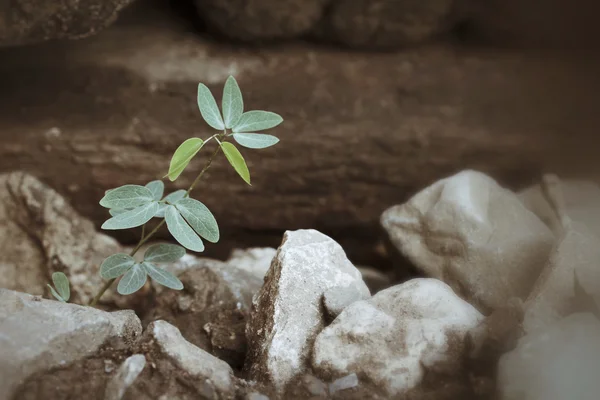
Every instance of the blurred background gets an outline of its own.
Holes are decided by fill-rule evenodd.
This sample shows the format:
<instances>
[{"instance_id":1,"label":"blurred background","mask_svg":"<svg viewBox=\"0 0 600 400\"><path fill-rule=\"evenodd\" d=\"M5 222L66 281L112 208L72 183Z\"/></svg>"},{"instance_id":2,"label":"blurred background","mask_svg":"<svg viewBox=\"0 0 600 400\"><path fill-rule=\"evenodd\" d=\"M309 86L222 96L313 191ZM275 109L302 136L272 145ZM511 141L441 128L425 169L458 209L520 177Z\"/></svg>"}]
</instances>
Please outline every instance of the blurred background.
<instances>
[{"instance_id":1,"label":"blurred background","mask_svg":"<svg viewBox=\"0 0 600 400\"><path fill-rule=\"evenodd\" d=\"M0 0L0 172L23 170L33 174L70 200L77 210L100 226L109 214L97 204L105 190L128 183L142 184L165 175L173 151L189 136L209 137L210 129L202 120L196 104L197 83L202 81L212 89L219 101L224 80L231 74L239 81L247 109L265 109L279 113L286 121L275 130L282 143L266 150L244 151L254 183L249 188L221 158L198 188L197 197L213 211L221 227L221 243L207 248L206 255L223 259L233 247L278 246L285 229L316 228L341 243L352 261L385 269L388 262L378 222L382 211L409 198L414 192L439 179L466 168L484 171L514 190L537 181L542 173L551 172L563 177L597 179L600 84L598 56L600 52L600 3L591 0L273 0ZM196 175L190 170L168 189L185 188ZM117 237L124 242L137 240L137 233L126 232ZM191 165L200 169L204 157L200 157Z\"/></svg>"}]
</instances>

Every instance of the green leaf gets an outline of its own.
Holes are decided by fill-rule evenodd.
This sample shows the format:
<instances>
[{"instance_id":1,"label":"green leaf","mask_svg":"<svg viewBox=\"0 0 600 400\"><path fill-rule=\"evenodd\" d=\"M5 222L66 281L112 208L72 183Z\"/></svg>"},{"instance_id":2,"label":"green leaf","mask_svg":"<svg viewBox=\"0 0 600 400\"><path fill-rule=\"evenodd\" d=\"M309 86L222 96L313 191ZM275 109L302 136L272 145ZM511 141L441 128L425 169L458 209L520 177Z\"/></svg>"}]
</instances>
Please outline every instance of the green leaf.
<instances>
[{"instance_id":1,"label":"green leaf","mask_svg":"<svg viewBox=\"0 0 600 400\"><path fill-rule=\"evenodd\" d=\"M233 76L229 76L225 84L223 94L222 105L225 127L229 129L234 125L243 113L243 97L237 82Z\"/></svg>"},{"instance_id":2,"label":"green leaf","mask_svg":"<svg viewBox=\"0 0 600 400\"><path fill-rule=\"evenodd\" d=\"M169 202L167 203L173 204L175 203L186 196L187 191L182 189L171 193L164 198L164 201Z\"/></svg>"},{"instance_id":3,"label":"green leaf","mask_svg":"<svg viewBox=\"0 0 600 400\"><path fill-rule=\"evenodd\" d=\"M61 297L51 285L47 284L50 290L52 295L58 300L66 303L66 300Z\"/></svg>"},{"instance_id":4,"label":"green leaf","mask_svg":"<svg viewBox=\"0 0 600 400\"><path fill-rule=\"evenodd\" d=\"M109 214L114 217L115 216L119 215L132 210L131 208L126 208L128 209L111 209L109 210Z\"/></svg>"},{"instance_id":5,"label":"green leaf","mask_svg":"<svg viewBox=\"0 0 600 400\"><path fill-rule=\"evenodd\" d=\"M170 163L169 171L167 175L171 181L175 181L184 170L193 158L200 150L205 142L199 138L190 138L185 141L178 147L173 156Z\"/></svg>"},{"instance_id":6,"label":"green leaf","mask_svg":"<svg viewBox=\"0 0 600 400\"><path fill-rule=\"evenodd\" d=\"M183 257L186 253L185 249L180 246L172 244L166 244L156 244L149 247L146 251L144 257L144 261L160 263L163 262L173 262L178 260Z\"/></svg>"},{"instance_id":7,"label":"green leaf","mask_svg":"<svg viewBox=\"0 0 600 400\"><path fill-rule=\"evenodd\" d=\"M146 282L147 278L147 274L145 269L139 264L135 264L121 279L117 287L117 291L122 295L128 295L134 293L144 286Z\"/></svg>"},{"instance_id":8,"label":"green leaf","mask_svg":"<svg viewBox=\"0 0 600 400\"><path fill-rule=\"evenodd\" d=\"M250 176L248 168L243 157L234 145L228 142L222 142L220 145L226 157L229 162L233 167L237 173L241 176L244 181L250 185Z\"/></svg>"},{"instance_id":9,"label":"green leaf","mask_svg":"<svg viewBox=\"0 0 600 400\"><path fill-rule=\"evenodd\" d=\"M183 289L183 285L181 281L175 276L169 272L163 269L159 268L152 264L147 262L143 262L142 265L145 270L150 277L155 281L160 284L164 286L175 290L179 290Z\"/></svg>"},{"instance_id":10,"label":"green leaf","mask_svg":"<svg viewBox=\"0 0 600 400\"><path fill-rule=\"evenodd\" d=\"M191 251L201 252L205 249L201 239L185 221L175 206L168 206L165 213L165 218L167 225L169 231L180 244Z\"/></svg>"},{"instance_id":11,"label":"green leaf","mask_svg":"<svg viewBox=\"0 0 600 400\"><path fill-rule=\"evenodd\" d=\"M232 128L233 133L248 132L254 132L273 128L283 122L283 118L276 113L264 111L250 111L243 114L238 120Z\"/></svg>"},{"instance_id":12,"label":"green leaf","mask_svg":"<svg viewBox=\"0 0 600 400\"><path fill-rule=\"evenodd\" d=\"M164 192L164 183L160 180L154 180L145 185L145 187L149 189L152 193L153 197L153 199L157 201L161 200L162 197Z\"/></svg>"},{"instance_id":13,"label":"green leaf","mask_svg":"<svg viewBox=\"0 0 600 400\"><path fill-rule=\"evenodd\" d=\"M279 139L274 136L266 134L248 133L236 133L232 135L236 142L245 147L253 149L260 149L269 147L274 145L278 143Z\"/></svg>"},{"instance_id":14,"label":"green leaf","mask_svg":"<svg viewBox=\"0 0 600 400\"><path fill-rule=\"evenodd\" d=\"M199 235L210 242L215 243L219 240L219 230L217 222L213 215L210 211L204 204L197 200L189 198L184 198L176 203L175 206L184 218L194 230Z\"/></svg>"},{"instance_id":15,"label":"green leaf","mask_svg":"<svg viewBox=\"0 0 600 400\"><path fill-rule=\"evenodd\" d=\"M155 216L159 209L159 206L157 202L153 202L133 209L113 217L105 222L104 223L101 228L107 230L112 230L127 229L143 225Z\"/></svg>"},{"instance_id":16,"label":"green leaf","mask_svg":"<svg viewBox=\"0 0 600 400\"><path fill-rule=\"evenodd\" d=\"M213 128L219 130L224 130L225 126L216 102L215 99L207 86L201 83L198 86L198 97L197 95L199 109L204 120Z\"/></svg>"},{"instance_id":17,"label":"green leaf","mask_svg":"<svg viewBox=\"0 0 600 400\"><path fill-rule=\"evenodd\" d=\"M113 209L119 209L132 208L144 205L154 200L152 192L147 187L136 185L125 185L118 188L108 191L100 201L100 205L106 208Z\"/></svg>"},{"instance_id":18,"label":"green leaf","mask_svg":"<svg viewBox=\"0 0 600 400\"><path fill-rule=\"evenodd\" d=\"M69 300L70 296L70 290L69 281L66 275L62 272L54 272L52 275L52 280L57 291L60 296L65 302Z\"/></svg>"},{"instance_id":19,"label":"green leaf","mask_svg":"<svg viewBox=\"0 0 600 400\"><path fill-rule=\"evenodd\" d=\"M128 271L135 263L134 258L124 253L119 253L110 256L103 261L100 268L100 274L102 278L107 280L116 278L122 275Z\"/></svg>"}]
</instances>

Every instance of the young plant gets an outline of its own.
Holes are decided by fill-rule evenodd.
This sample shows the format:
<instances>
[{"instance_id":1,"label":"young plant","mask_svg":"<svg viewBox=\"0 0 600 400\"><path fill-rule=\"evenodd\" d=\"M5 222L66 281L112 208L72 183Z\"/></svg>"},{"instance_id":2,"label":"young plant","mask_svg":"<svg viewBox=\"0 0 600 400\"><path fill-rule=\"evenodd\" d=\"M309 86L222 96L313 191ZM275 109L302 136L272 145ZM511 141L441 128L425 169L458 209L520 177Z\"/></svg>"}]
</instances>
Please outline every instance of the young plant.
<instances>
[{"instance_id":1,"label":"young plant","mask_svg":"<svg viewBox=\"0 0 600 400\"><path fill-rule=\"evenodd\" d=\"M148 276L157 283L175 290L180 290L184 287L179 279L156 264L175 262L186 254L186 249L201 253L204 249L204 240L215 244L220 236L217 222L210 210L200 201L191 197L193 190L221 150L237 174L250 185L250 173L242 155L231 140L244 147L252 149L268 148L280 141L274 136L258 132L278 126L284 121L278 114L265 111L244 111L243 96L236 81L231 75L225 83L220 110L214 97L206 85L199 83L197 100L200 112L207 124L218 132L203 140L195 137L185 140L177 149L172 157L168 172L163 178L175 181L184 171L193 159L211 140L217 144L205 165L187 190L179 190L164 196L164 183L160 180L149 182L145 186L129 184L107 191L99 204L108 209L111 216L101 227L106 230L130 229L142 226L142 234L138 243L129 254L119 253L106 258L101 265L100 276L107 281L88 305L94 306L119 277L117 292L123 295L135 293L145 285ZM165 224L169 232L181 246L172 244L157 244L147 248L142 262L137 262L133 257L148 240ZM153 220L157 221L147 234L147 225ZM57 297L67 301L59 289Z\"/></svg>"}]
</instances>

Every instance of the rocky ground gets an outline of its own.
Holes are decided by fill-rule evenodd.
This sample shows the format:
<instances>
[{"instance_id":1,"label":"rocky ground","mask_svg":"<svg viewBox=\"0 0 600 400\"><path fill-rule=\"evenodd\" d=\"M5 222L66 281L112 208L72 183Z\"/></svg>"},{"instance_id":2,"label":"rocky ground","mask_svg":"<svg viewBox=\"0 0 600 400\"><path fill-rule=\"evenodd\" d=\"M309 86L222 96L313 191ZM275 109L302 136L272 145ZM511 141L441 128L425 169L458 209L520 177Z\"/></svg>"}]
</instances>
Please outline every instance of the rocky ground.
<instances>
[{"instance_id":1,"label":"rocky ground","mask_svg":"<svg viewBox=\"0 0 600 400\"><path fill-rule=\"evenodd\" d=\"M95 269L104 256L123 249L117 242L95 231L91 222L79 216L61 196L32 176L18 171L0 176L1 249L0 263L5 271L0 280L0 399L63 399L84 397L95 399L462 399L535 400L594 399L600 388L595 376L600 358L599 279L600 186L586 181L562 181L550 174L541 183L516 194L483 173L466 170L426 187L405 203L387 209L380 218L392 246L416 268L418 276L399 283L372 269L353 266L338 243L316 230L286 231L278 248L237 249L226 262L189 255L167 268L183 281L184 291L174 291L147 283L144 289L128 298L112 293L104 297L100 309L50 300L44 285L52 272L61 271L71 277L74 304L89 299L92 288L101 285Z\"/></svg>"}]
</instances>

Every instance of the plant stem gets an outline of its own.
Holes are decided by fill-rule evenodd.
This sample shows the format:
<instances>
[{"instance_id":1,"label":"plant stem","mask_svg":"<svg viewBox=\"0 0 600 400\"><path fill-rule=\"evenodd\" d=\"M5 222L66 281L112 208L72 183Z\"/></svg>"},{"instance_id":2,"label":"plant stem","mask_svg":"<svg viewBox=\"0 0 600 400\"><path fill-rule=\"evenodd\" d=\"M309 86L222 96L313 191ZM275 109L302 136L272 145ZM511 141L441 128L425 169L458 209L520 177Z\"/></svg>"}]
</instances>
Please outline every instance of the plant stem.
<instances>
[{"instance_id":1,"label":"plant stem","mask_svg":"<svg viewBox=\"0 0 600 400\"><path fill-rule=\"evenodd\" d=\"M165 223L165 219L163 219L155 228L146 235L144 235L145 229L145 225L143 226L142 231L142 236L138 243L130 253L129 256L134 256L137 252ZM186 195L188 195L194 188L211 165L214 159L220 150L220 144L212 154L207 162L204 167L187 190ZM112 285L115 282L116 278L113 278L106 282L99 291L96 295L88 304L90 306L95 306L102 296Z\"/></svg>"}]
</instances>

